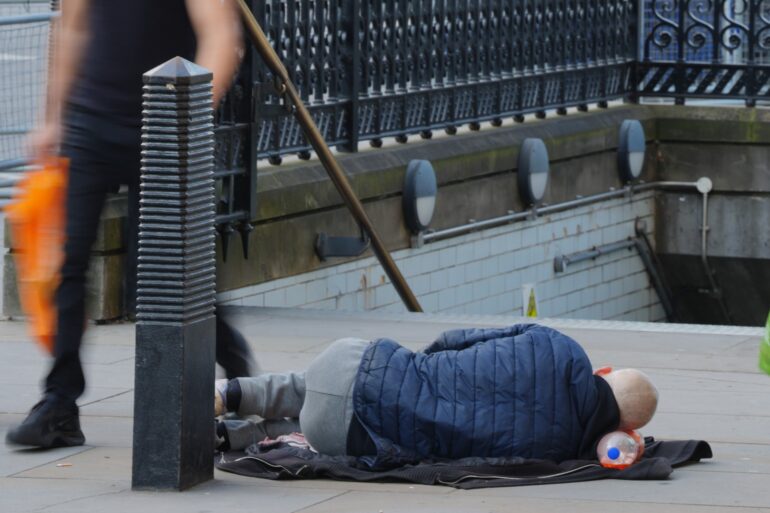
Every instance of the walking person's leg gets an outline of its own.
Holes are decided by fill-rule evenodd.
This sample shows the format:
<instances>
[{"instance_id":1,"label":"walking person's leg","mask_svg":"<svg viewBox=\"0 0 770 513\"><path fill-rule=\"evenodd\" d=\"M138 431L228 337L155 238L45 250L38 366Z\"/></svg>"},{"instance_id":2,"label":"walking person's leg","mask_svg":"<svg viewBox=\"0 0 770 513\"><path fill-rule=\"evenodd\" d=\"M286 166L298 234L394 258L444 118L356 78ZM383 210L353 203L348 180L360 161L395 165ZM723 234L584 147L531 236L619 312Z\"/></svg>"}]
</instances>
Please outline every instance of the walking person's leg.
<instances>
[{"instance_id":1,"label":"walking person's leg","mask_svg":"<svg viewBox=\"0 0 770 513\"><path fill-rule=\"evenodd\" d=\"M136 318L138 247L139 218L140 176L141 165L137 157L136 167L130 170L126 178L128 187L127 202L127 217L124 232L126 252L123 281L123 294L124 308L127 318L134 322Z\"/></svg>"},{"instance_id":2,"label":"walking person's leg","mask_svg":"<svg viewBox=\"0 0 770 513\"><path fill-rule=\"evenodd\" d=\"M60 283L55 296L57 312L57 328L54 343L53 364L46 378L43 399L34 407L25 421L8 432L6 441L16 444L45 447L80 445L85 442L80 426L76 400L84 391L85 381L80 358L80 348L86 321L85 310L85 283L91 248L96 237L98 225L105 198L110 187L108 178L110 170L104 159L105 154L112 152L100 146L98 137L92 132L87 121L78 116L70 117L62 150L63 155L70 159L66 199L66 237Z\"/></svg>"},{"instance_id":3,"label":"walking person's leg","mask_svg":"<svg viewBox=\"0 0 770 513\"><path fill-rule=\"evenodd\" d=\"M227 380L255 375L259 370L247 342L243 336L225 317L221 308L217 306L216 317L216 362L224 369Z\"/></svg>"},{"instance_id":4,"label":"walking person's leg","mask_svg":"<svg viewBox=\"0 0 770 513\"><path fill-rule=\"evenodd\" d=\"M223 315L220 307L216 308L216 362L224 369L227 379L233 379L239 377L252 376L259 370L247 342L243 336ZM137 157L136 166L130 169L122 181L128 184L128 198L126 231L127 251L124 284L124 302L129 318L134 318L136 309L137 267L139 220L139 188L140 163Z\"/></svg>"},{"instance_id":5,"label":"walking person's leg","mask_svg":"<svg viewBox=\"0 0 770 513\"><path fill-rule=\"evenodd\" d=\"M55 300L57 311L57 329L54 348L54 365L46 379L46 394L56 396L72 404L83 393L85 384L79 353L86 322L85 301L85 284L91 249L96 237L99 220L107 192L106 184L93 174L103 171L76 153L70 153L71 162L67 195L66 222L66 238L60 285L57 290Z\"/></svg>"}]
</instances>

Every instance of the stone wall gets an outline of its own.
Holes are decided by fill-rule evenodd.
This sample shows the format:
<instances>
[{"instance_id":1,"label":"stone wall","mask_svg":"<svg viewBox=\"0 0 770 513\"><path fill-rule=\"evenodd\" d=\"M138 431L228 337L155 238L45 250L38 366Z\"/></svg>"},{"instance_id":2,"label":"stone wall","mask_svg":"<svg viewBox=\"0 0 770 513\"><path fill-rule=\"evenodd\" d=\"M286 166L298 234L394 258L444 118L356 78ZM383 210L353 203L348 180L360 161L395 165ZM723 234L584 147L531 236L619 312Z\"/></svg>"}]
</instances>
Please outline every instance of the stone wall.
<instances>
[{"instance_id":1,"label":"stone wall","mask_svg":"<svg viewBox=\"0 0 770 513\"><path fill-rule=\"evenodd\" d=\"M486 127L480 131L353 154L339 155L339 161L385 245L394 253L411 247L411 236L404 223L401 196L406 166L414 159L428 159L435 169L439 189L432 229L440 230L465 224L472 219L488 219L527 209L519 196L516 171L521 144L526 138L535 137L544 139L551 161L551 176L544 202L555 204L621 187L617 169L617 139L619 127L623 120L633 118L642 120L650 140L654 140L655 125L649 109L638 107L619 107L610 109L496 128ZM319 232L334 236L355 236L360 231L318 161L260 168L258 183L258 214L249 244L249 258L242 258L239 237L231 237L227 260L218 263L218 291L224 292L346 264L350 259L319 260L313 250ZM655 179L655 159L652 147L644 175L645 180Z\"/></svg>"},{"instance_id":2,"label":"stone wall","mask_svg":"<svg viewBox=\"0 0 770 513\"><path fill-rule=\"evenodd\" d=\"M92 248L90 265L87 278L86 291L87 315L89 319L101 321L118 319L124 317L124 264L126 248L124 234L126 210L126 198L122 195L111 195L107 200L97 234L96 242ZM11 237L7 225L3 219L5 251L3 258L2 282L3 288L2 314L7 318L20 317L22 313L19 301Z\"/></svg>"},{"instance_id":3,"label":"stone wall","mask_svg":"<svg viewBox=\"0 0 770 513\"><path fill-rule=\"evenodd\" d=\"M678 316L682 322L763 326L770 307L770 238L770 112L765 109L676 107L659 107L654 110L656 116L658 157L657 172L660 180L693 181L704 176L712 180L714 188L708 199L708 232L706 248L710 268L718 288L714 294L701 258L702 196L695 191L661 192L657 197L657 238L658 252L677 301Z\"/></svg>"},{"instance_id":4,"label":"stone wall","mask_svg":"<svg viewBox=\"0 0 770 513\"><path fill-rule=\"evenodd\" d=\"M582 264L557 277L552 268L557 252L570 253L632 236L635 216L652 217L653 199L648 196L602 204L430 244L411 250L411 237L403 221L401 197L405 167L413 159L429 159L436 170L439 194L432 228L440 230L464 224L471 219L486 219L525 209L518 193L516 170L520 145L528 137L541 137L548 147L553 171L544 202L554 204L620 187L616 164L618 126L627 118L642 119L651 140L656 126L648 108L622 107L518 124L354 154L338 157L386 246L390 250L427 312L522 313L522 284L534 284L540 315L655 320L661 317L636 254L604 256L596 265ZM313 249L318 233L353 236L359 231L318 161L260 168L258 188L258 213L249 245L249 258L243 258L238 237L231 238L227 261L218 261L218 290L225 303L346 309L403 309L396 293L370 252L360 259L319 260ZM122 316L121 265L125 243L114 235L121 214L109 208L93 256L89 294L93 299L88 316L100 321ZM20 314L12 280L6 281L4 314ZM644 177L654 179L654 158L649 158ZM11 254L6 254L6 270L12 276Z\"/></svg>"},{"instance_id":5,"label":"stone wall","mask_svg":"<svg viewBox=\"0 0 770 513\"><path fill-rule=\"evenodd\" d=\"M543 138L551 156L551 181L545 201L551 205L621 187L616 170L617 131L623 119L641 119L648 137L648 153L643 179L693 181L704 175L713 180L708 251L714 269L739 324L752 324L770 308L770 289L756 285L768 279L769 238L763 236L770 214L770 179L766 164L770 158L770 113L759 109L656 106L626 106L525 123L352 154L338 156L355 191L426 311L522 315L521 286L534 283L541 316L607 319L663 320L663 314L637 254L628 250L570 267L566 274L554 275L553 257L632 237L634 218L644 218L679 303L692 305L683 320L694 322L725 322L713 313L713 299L706 295L699 252L700 197L692 192L656 192L612 201L413 248L403 220L401 195L405 166L413 159L430 159L436 170L439 194L433 228L439 230L524 210L516 184L517 153L525 137ZM318 234L350 236L358 234L357 227L318 161L259 168L258 212L246 259L241 253L239 236L231 238L227 261L218 260L218 290L223 301L235 304L323 308L403 310L397 295L370 252L357 259L319 260L312 249ZM114 238L123 216L117 207L108 210L95 253L90 292L92 318L104 320L123 316L120 274L125 243ZM4 281L5 315L20 313L11 278ZM4 265L13 278L11 256L6 252Z\"/></svg>"}]
</instances>

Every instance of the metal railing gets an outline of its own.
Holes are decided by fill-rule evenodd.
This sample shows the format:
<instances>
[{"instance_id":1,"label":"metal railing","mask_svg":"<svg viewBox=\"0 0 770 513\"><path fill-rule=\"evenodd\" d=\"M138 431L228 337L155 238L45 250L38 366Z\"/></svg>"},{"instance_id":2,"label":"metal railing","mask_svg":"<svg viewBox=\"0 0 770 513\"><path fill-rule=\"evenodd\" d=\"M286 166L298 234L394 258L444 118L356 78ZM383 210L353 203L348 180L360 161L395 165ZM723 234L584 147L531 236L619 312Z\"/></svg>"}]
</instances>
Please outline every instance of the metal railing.
<instances>
[{"instance_id":1,"label":"metal railing","mask_svg":"<svg viewBox=\"0 0 770 513\"><path fill-rule=\"evenodd\" d=\"M411 133L429 137L432 130L442 129L452 133L458 125L492 122L529 113L605 102L626 96L631 90L631 70L636 57L636 0L346 0L316 1L256 0L251 2L254 13L280 57L327 141L342 150L356 151L359 141L369 140L377 147L385 136L404 141ZM273 77L260 62L255 62L257 155L278 162L282 154L295 153L306 156L309 146L273 84Z\"/></svg>"},{"instance_id":2,"label":"metal railing","mask_svg":"<svg viewBox=\"0 0 770 513\"><path fill-rule=\"evenodd\" d=\"M251 0L252 10L286 67L327 142L344 151L356 151L361 140L378 147L387 136L404 143L411 134L429 138L435 129L455 133L460 124L476 128L484 121L498 124L502 119L553 110L564 113L568 107L584 108L619 98L670 97L682 104L687 98L739 100L753 106L757 100L770 99L770 3L744 0L331 0ZM254 92L254 104L243 106L255 114L247 131L255 155L277 165L287 153L308 159L310 148L275 84L274 77L256 57L245 64L253 80L246 86Z\"/></svg>"},{"instance_id":3,"label":"metal railing","mask_svg":"<svg viewBox=\"0 0 770 513\"><path fill-rule=\"evenodd\" d=\"M747 0L645 0L645 18L640 40L641 50L635 81L638 96L672 97L681 105L688 99L722 99L739 100L752 107L759 100L770 100L770 3L762 1Z\"/></svg>"},{"instance_id":4,"label":"metal railing","mask_svg":"<svg viewBox=\"0 0 770 513\"><path fill-rule=\"evenodd\" d=\"M454 133L459 125L475 126L486 121L496 124L504 118L589 105L620 98L671 97L681 103L690 98L738 99L750 105L770 97L770 5L766 2L740 0L250 0L252 8L327 141L342 150L355 151L362 140L377 146L388 136L404 142L411 134L428 138L435 129ZM246 168L259 157L278 163L284 154L309 155L310 148L265 65L249 51L227 107L220 112L218 161L220 173ZM0 60L4 82L0 87L0 160L18 157L21 139L34 118L45 77L49 12L0 18ZM227 209L223 214L232 218L237 210ZM35 9L48 7L37 1Z\"/></svg>"},{"instance_id":5,"label":"metal railing","mask_svg":"<svg viewBox=\"0 0 770 513\"><path fill-rule=\"evenodd\" d=\"M0 207L6 204L15 184L28 166L24 141L42 110L48 70L50 29L51 23L58 15L57 8L58 0L28 2L9 2L0 0L0 63ZM256 160L252 152L253 116L251 86L251 66L245 66L240 71L235 84L217 112L215 177L218 191L217 223L223 242L222 246L226 257L230 235L237 231L241 234L243 253L248 255L248 235L251 231L250 221L256 216ZM251 62L250 50L245 61Z\"/></svg>"},{"instance_id":6,"label":"metal railing","mask_svg":"<svg viewBox=\"0 0 770 513\"><path fill-rule=\"evenodd\" d=\"M505 117L522 121L524 114L555 110L563 115L570 106L582 110L620 98L670 97L681 103L690 98L735 99L750 105L770 97L770 3L744 0L248 0L252 10L281 59L326 141L344 151L356 151L362 140L378 147L387 136L403 142L415 134L428 139L436 129L453 135L462 124L476 130L483 121L498 126ZM245 253L250 225L256 214L256 163L264 158L277 165L287 153L309 159L310 147L276 81L255 52L249 47L234 85L217 114L215 172L219 187L218 225L226 244L231 233L240 232ZM30 128L41 100L46 68L49 12L8 18L0 20L0 64L4 82L0 84L0 161L21 158L24 132Z\"/></svg>"},{"instance_id":7,"label":"metal railing","mask_svg":"<svg viewBox=\"0 0 770 513\"><path fill-rule=\"evenodd\" d=\"M50 12L0 17L0 162L21 158L24 154L24 140L28 131L33 127L36 117L40 111L40 104L44 97L48 63L48 43L50 22L57 14Z\"/></svg>"},{"instance_id":8,"label":"metal railing","mask_svg":"<svg viewBox=\"0 0 770 513\"><path fill-rule=\"evenodd\" d=\"M527 210L517 212L511 211L505 215L483 220L471 220L465 224L440 230L433 230L420 233L413 241L413 246L418 247L450 238L464 235L509 224L533 219L611 200L635 195L652 190L698 189L698 182L687 182L661 181L636 184L629 184L619 189L613 188L607 191L554 204L531 207Z\"/></svg>"}]
</instances>

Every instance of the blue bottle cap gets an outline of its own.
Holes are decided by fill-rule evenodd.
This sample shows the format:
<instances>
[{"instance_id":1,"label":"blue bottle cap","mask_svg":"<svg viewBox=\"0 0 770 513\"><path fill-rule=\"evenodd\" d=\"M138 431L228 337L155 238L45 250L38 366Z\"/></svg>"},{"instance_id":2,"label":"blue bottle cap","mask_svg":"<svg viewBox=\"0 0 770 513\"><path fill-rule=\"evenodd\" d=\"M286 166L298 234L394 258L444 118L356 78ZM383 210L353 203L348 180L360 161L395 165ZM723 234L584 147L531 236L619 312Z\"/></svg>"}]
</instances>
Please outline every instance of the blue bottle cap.
<instances>
[{"instance_id":1,"label":"blue bottle cap","mask_svg":"<svg viewBox=\"0 0 770 513\"><path fill-rule=\"evenodd\" d=\"M610 447L612 448L609 448L607 453L608 457L612 460L615 460L619 458L621 453L619 449L615 447Z\"/></svg>"}]
</instances>

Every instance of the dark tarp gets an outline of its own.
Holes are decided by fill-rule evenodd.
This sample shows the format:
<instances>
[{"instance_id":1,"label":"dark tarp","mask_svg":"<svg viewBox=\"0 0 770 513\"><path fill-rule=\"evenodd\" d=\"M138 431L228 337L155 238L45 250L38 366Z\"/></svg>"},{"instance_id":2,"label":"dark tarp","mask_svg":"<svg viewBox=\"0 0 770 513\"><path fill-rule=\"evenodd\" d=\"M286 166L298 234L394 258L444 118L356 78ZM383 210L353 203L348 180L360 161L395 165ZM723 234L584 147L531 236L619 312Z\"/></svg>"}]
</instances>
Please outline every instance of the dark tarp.
<instances>
[{"instance_id":1,"label":"dark tarp","mask_svg":"<svg viewBox=\"0 0 770 513\"><path fill-rule=\"evenodd\" d=\"M575 460L556 463L544 460L528 460L520 458L469 458L447 461L425 461L415 465L407 465L391 469L371 470L354 457L329 457L304 449L285 445L262 452L255 445L243 452L218 453L215 457L215 465L220 470L246 476L276 480L309 479L327 479L361 481L400 482L430 485L444 485L464 489L577 482L604 479L659 480L668 478L673 468L713 457L709 443L702 441L656 441L649 436L645 441L645 454L641 460L625 470L604 469L596 460Z\"/></svg>"}]
</instances>

